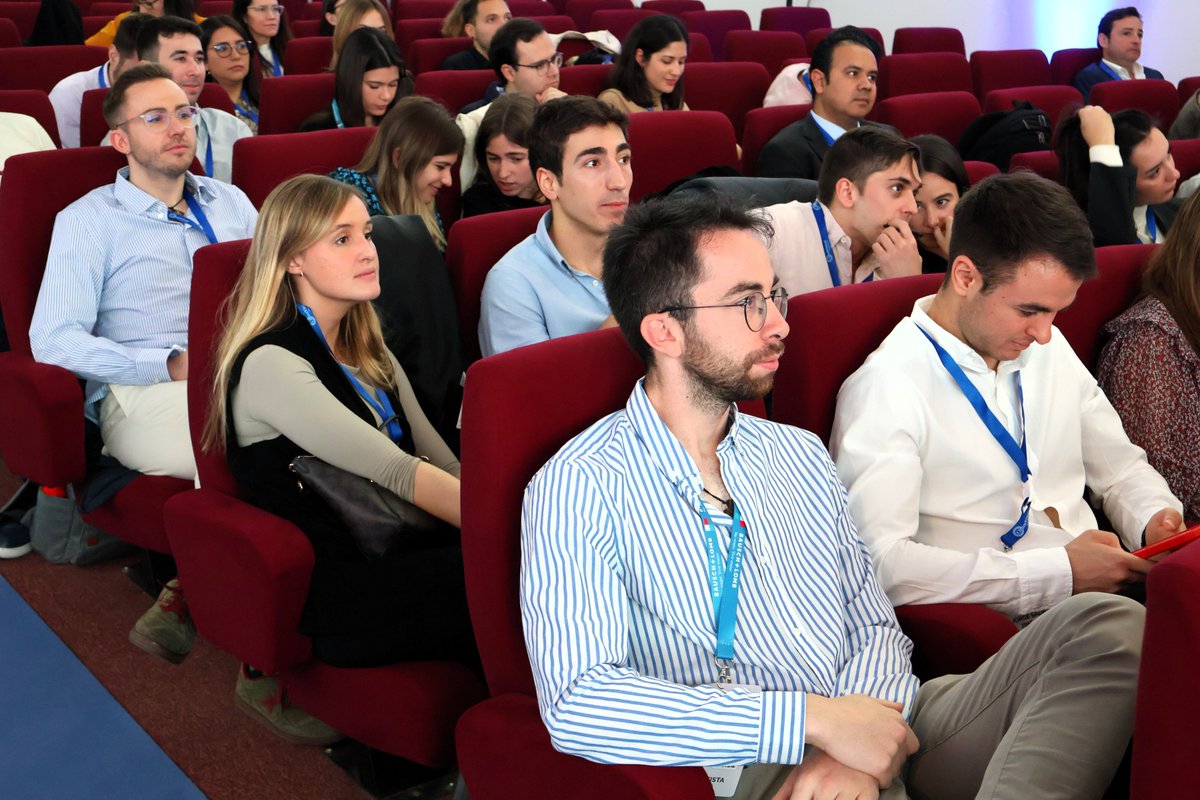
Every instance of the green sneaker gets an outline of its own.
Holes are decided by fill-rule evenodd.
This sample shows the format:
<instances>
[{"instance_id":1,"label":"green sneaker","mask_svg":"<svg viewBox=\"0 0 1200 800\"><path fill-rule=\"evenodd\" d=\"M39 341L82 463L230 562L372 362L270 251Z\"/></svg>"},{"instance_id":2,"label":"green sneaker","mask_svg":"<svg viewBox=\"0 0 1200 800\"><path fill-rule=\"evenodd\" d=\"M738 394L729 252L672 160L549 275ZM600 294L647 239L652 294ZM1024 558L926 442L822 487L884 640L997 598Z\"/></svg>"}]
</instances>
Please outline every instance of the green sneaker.
<instances>
[{"instance_id":1,"label":"green sneaker","mask_svg":"<svg viewBox=\"0 0 1200 800\"><path fill-rule=\"evenodd\" d=\"M187 607L186 600L176 578L166 583L154 605L139 618L129 635L131 643L143 650L175 664L181 663L189 653L195 638L196 632Z\"/></svg>"},{"instance_id":2,"label":"green sneaker","mask_svg":"<svg viewBox=\"0 0 1200 800\"><path fill-rule=\"evenodd\" d=\"M284 740L296 744L322 746L330 745L346 737L315 717L289 702L277 676L264 675L253 678L248 675L244 664L240 670L235 689L235 705L256 721Z\"/></svg>"}]
</instances>

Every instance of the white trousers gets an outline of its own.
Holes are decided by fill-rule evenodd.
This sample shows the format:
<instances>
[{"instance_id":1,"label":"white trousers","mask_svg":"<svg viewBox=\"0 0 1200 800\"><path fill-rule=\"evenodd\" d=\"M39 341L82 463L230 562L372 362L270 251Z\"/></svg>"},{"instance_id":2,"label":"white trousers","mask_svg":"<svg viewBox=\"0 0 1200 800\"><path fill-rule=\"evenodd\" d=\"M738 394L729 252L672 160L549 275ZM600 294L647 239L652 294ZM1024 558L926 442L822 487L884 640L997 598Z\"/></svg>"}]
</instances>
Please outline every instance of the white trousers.
<instances>
[{"instance_id":1,"label":"white trousers","mask_svg":"<svg viewBox=\"0 0 1200 800\"><path fill-rule=\"evenodd\" d=\"M148 475L171 476L189 480L195 480L196 469L188 425L186 381L170 381L148 385L109 385L109 392L101 402L100 423L105 453L112 456L129 468Z\"/></svg>"}]
</instances>

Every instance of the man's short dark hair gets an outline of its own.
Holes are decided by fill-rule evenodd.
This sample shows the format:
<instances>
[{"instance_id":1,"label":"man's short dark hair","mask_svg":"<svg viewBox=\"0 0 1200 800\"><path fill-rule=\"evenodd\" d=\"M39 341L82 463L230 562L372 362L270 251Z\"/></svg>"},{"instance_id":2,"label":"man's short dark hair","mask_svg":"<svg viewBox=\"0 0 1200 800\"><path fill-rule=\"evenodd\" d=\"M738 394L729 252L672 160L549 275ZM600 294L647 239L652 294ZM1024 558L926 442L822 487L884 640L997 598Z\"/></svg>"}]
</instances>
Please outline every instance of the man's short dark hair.
<instances>
[{"instance_id":1,"label":"man's short dark hair","mask_svg":"<svg viewBox=\"0 0 1200 800\"><path fill-rule=\"evenodd\" d=\"M1112 10L1105 14L1101 19L1098 28L1098 35L1102 34L1110 38L1114 23L1122 19L1130 17L1135 17L1141 20L1141 16L1137 8L1131 6Z\"/></svg>"},{"instance_id":2,"label":"man's short dark hair","mask_svg":"<svg viewBox=\"0 0 1200 800\"><path fill-rule=\"evenodd\" d=\"M160 37L169 38L179 35L193 35L200 39L202 34L200 27L193 21L173 16L162 16L147 20L141 27L137 34L136 41L137 54L139 59L145 61L157 61L159 53Z\"/></svg>"},{"instance_id":3,"label":"man's short dark hair","mask_svg":"<svg viewBox=\"0 0 1200 800\"><path fill-rule=\"evenodd\" d=\"M834 50L839 46L847 43L859 45L868 48L877 60L881 58L883 53L879 43L864 31L854 25L848 25L834 30L814 48L811 58L810 70L815 70L819 71L828 78L832 63Z\"/></svg>"},{"instance_id":4,"label":"man's short dark hair","mask_svg":"<svg viewBox=\"0 0 1200 800\"><path fill-rule=\"evenodd\" d=\"M960 255L970 259L983 277L983 290L988 291L1011 280L1018 266L1031 259L1047 258L1062 264L1075 280L1087 280L1097 273L1092 233L1086 216L1065 188L1030 172L1019 172L990 176L969 190L955 208L953 233L949 250L950 265Z\"/></svg>"},{"instance_id":5,"label":"man's short dark hair","mask_svg":"<svg viewBox=\"0 0 1200 800\"><path fill-rule=\"evenodd\" d=\"M774 235L769 221L748 208L716 193L698 193L691 195L649 200L630 207L621 224L613 228L608 237L603 256L604 285L610 308L630 346L649 365L653 363L653 352L640 332L641 321L647 316L668 308L692 305L694 288L702 278L703 268L700 251L706 238L717 231L748 231L761 237L765 243ZM671 313L685 325L691 319L692 310L680 310Z\"/></svg>"},{"instance_id":6,"label":"man's short dark hair","mask_svg":"<svg viewBox=\"0 0 1200 800\"><path fill-rule=\"evenodd\" d=\"M131 13L122 20L118 27L114 37L113 44L122 59L130 59L137 58L137 38L144 24L154 18L148 14L140 13Z\"/></svg>"},{"instance_id":7,"label":"man's short dark hair","mask_svg":"<svg viewBox=\"0 0 1200 800\"><path fill-rule=\"evenodd\" d=\"M536 176L538 168L546 168L561 181L563 172L564 147L570 136L592 126L605 127L611 124L619 127L624 135L628 136L628 116L591 96L569 96L551 100L539 106L535 113L529 136L530 144L528 155L531 169Z\"/></svg>"},{"instance_id":8,"label":"man's short dark hair","mask_svg":"<svg viewBox=\"0 0 1200 800\"><path fill-rule=\"evenodd\" d=\"M517 17L508 21L496 31L489 47L488 57L498 78L502 81L508 80L500 70L503 65L513 66L517 65L517 42L528 43L538 36L546 32L541 23L529 18Z\"/></svg>"},{"instance_id":9,"label":"man's short dark hair","mask_svg":"<svg viewBox=\"0 0 1200 800\"><path fill-rule=\"evenodd\" d=\"M849 179L861 192L869 175L883 170L907 157L911 159L917 172L920 168L920 151L916 145L885 128L873 125L864 125L842 135L824 156L818 176L818 199L827 206L832 203L837 182L843 178Z\"/></svg>"},{"instance_id":10,"label":"man's short dark hair","mask_svg":"<svg viewBox=\"0 0 1200 800\"><path fill-rule=\"evenodd\" d=\"M103 101L102 110L105 120L110 129L114 129L125 119L123 109L126 94L129 88L140 83L161 79L172 81L170 73L161 65L152 62L136 65L122 73L104 97Z\"/></svg>"}]
</instances>

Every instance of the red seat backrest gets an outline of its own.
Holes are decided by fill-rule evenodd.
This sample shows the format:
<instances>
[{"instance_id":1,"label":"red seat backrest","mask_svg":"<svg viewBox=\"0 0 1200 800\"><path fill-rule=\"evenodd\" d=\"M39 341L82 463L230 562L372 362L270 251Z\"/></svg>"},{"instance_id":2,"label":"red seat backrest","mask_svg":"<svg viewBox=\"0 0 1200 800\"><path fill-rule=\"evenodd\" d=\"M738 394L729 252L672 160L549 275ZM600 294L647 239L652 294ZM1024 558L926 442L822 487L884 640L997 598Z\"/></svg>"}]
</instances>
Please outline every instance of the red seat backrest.
<instances>
[{"instance_id":1,"label":"red seat backrest","mask_svg":"<svg viewBox=\"0 0 1200 800\"><path fill-rule=\"evenodd\" d=\"M510 0L508 4L510 12L513 17L533 17L558 15L558 10L554 4L543 0Z\"/></svg>"},{"instance_id":2,"label":"red seat backrest","mask_svg":"<svg viewBox=\"0 0 1200 800\"><path fill-rule=\"evenodd\" d=\"M624 41L631 29L644 18L656 15L660 12L640 8L602 8L593 12L587 30L607 30L620 40Z\"/></svg>"},{"instance_id":3,"label":"red seat backrest","mask_svg":"<svg viewBox=\"0 0 1200 800\"><path fill-rule=\"evenodd\" d=\"M692 110L634 114L630 116L628 140L635 157L630 202L636 202L646 195L658 192L678 181L708 167L726 166L738 169L740 165L732 126L727 117L718 112ZM689 140L689 147L681 148L678 143Z\"/></svg>"},{"instance_id":4,"label":"red seat backrest","mask_svg":"<svg viewBox=\"0 0 1200 800\"><path fill-rule=\"evenodd\" d=\"M570 95L582 95L595 96L608 87L610 78L614 67L607 64L586 64L563 68L560 72L560 78L559 89Z\"/></svg>"},{"instance_id":5,"label":"red seat backrest","mask_svg":"<svg viewBox=\"0 0 1200 800\"><path fill-rule=\"evenodd\" d=\"M904 95L935 92L958 91L974 92L969 62L961 54L941 52L926 53L912 53L883 56L879 61L878 100Z\"/></svg>"},{"instance_id":6,"label":"red seat backrest","mask_svg":"<svg viewBox=\"0 0 1200 800\"><path fill-rule=\"evenodd\" d=\"M745 11L738 9L731 10L699 11L684 12L679 16L688 30L704 34L709 40L714 60L720 61L725 59L724 46L726 34L733 30L751 30L752 26L749 16Z\"/></svg>"},{"instance_id":7,"label":"red seat backrest","mask_svg":"<svg viewBox=\"0 0 1200 800\"><path fill-rule=\"evenodd\" d=\"M1086 48L1071 48L1055 51L1050 60L1050 79L1053 84L1072 86L1076 74L1084 68L1098 61L1101 56L1101 51L1096 46Z\"/></svg>"},{"instance_id":8,"label":"red seat backrest","mask_svg":"<svg viewBox=\"0 0 1200 800\"><path fill-rule=\"evenodd\" d=\"M462 107L483 98L486 88L497 78L493 70L436 70L416 75L414 93L432 98L443 104L451 114L457 114Z\"/></svg>"},{"instance_id":9,"label":"red seat backrest","mask_svg":"<svg viewBox=\"0 0 1200 800\"><path fill-rule=\"evenodd\" d=\"M1185 105L1200 88L1200 76L1193 76L1182 79L1178 85L1178 94L1181 109Z\"/></svg>"},{"instance_id":10,"label":"red seat backrest","mask_svg":"<svg viewBox=\"0 0 1200 800\"><path fill-rule=\"evenodd\" d=\"M565 7L565 13L575 21L577 30L583 31L590 30L589 26L593 12L602 9L634 9L633 0L567 0Z\"/></svg>"},{"instance_id":11,"label":"red seat backrest","mask_svg":"<svg viewBox=\"0 0 1200 800\"><path fill-rule=\"evenodd\" d=\"M1142 110L1149 114L1165 132L1169 130L1180 110L1180 103L1177 88L1169 81L1157 79L1107 81L1095 85L1090 92L1089 103L1103 107L1111 113L1126 109L1134 108Z\"/></svg>"},{"instance_id":12,"label":"red seat backrest","mask_svg":"<svg viewBox=\"0 0 1200 800\"><path fill-rule=\"evenodd\" d=\"M55 112L46 93L38 90L2 90L0 94L0 111L27 115L34 118L50 136L56 147L61 147Z\"/></svg>"},{"instance_id":13,"label":"red seat backrest","mask_svg":"<svg viewBox=\"0 0 1200 800\"><path fill-rule=\"evenodd\" d=\"M403 0L393 7L392 14L395 19L443 19L454 6L454 0Z\"/></svg>"},{"instance_id":14,"label":"red seat backrest","mask_svg":"<svg viewBox=\"0 0 1200 800\"><path fill-rule=\"evenodd\" d=\"M107 60L107 48L82 45L60 45L16 48L0 48L0 90L17 89L38 89L48 93L60 80L74 73L99 66Z\"/></svg>"},{"instance_id":15,"label":"red seat backrest","mask_svg":"<svg viewBox=\"0 0 1200 800\"><path fill-rule=\"evenodd\" d=\"M983 102L989 92L995 89L1051 84L1049 65L1044 51L1034 49L1013 49L1015 50L974 51L970 58L970 63L976 96Z\"/></svg>"},{"instance_id":16,"label":"red seat backrest","mask_svg":"<svg viewBox=\"0 0 1200 800\"><path fill-rule=\"evenodd\" d=\"M742 171L744 175L753 176L757 174L758 159L762 149L779 131L802 118L809 113L811 106L807 104L768 107L753 109L745 115L742 140Z\"/></svg>"},{"instance_id":17,"label":"red seat backrest","mask_svg":"<svg viewBox=\"0 0 1200 800\"><path fill-rule=\"evenodd\" d=\"M959 29L944 27L906 27L896 29L893 39L892 54L941 52L956 53L965 57L966 51L963 36Z\"/></svg>"},{"instance_id":18,"label":"red seat backrest","mask_svg":"<svg viewBox=\"0 0 1200 800\"><path fill-rule=\"evenodd\" d=\"M725 55L728 60L734 62L756 62L762 64L771 76L777 75L788 59L803 58L808 56L803 37L797 33L789 31L767 31L731 30L726 34L725 45Z\"/></svg>"},{"instance_id":19,"label":"red seat backrest","mask_svg":"<svg viewBox=\"0 0 1200 800\"><path fill-rule=\"evenodd\" d=\"M685 92L685 99L690 109L720 111L728 117L734 128L736 138L741 139L744 119L749 110L761 107L772 77L761 64L741 62L714 62L710 63L689 63L686 73L687 81Z\"/></svg>"},{"instance_id":20,"label":"red seat backrest","mask_svg":"<svg viewBox=\"0 0 1200 800\"><path fill-rule=\"evenodd\" d=\"M1099 275L1081 286L1072 305L1060 312L1055 319L1055 324L1064 335L1081 361L1089 370L1094 372L1102 345L1100 333L1102 326L1120 314L1134 302L1140 292L1142 270L1156 246L1139 244L1102 247L1095 249Z\"/></svg>"},{"instance_id":21,"label":"red seat backrest","mask_svg":"<svg viewBox=\"0 0 1200 800\"><path fill-rule=\"evenodd\" d=\"M206 17L216 15L229 15L233 13L233 0L204 0L197 5L196 13L202 17Z\"/></svg>"},{"instance_id":22,"label":"red seat backrest","mask_svg":"<svg viewBox=\"0 0 1200 800\"><path fill-rule=\"evenodd\" d=\"M295 24L296 21L321 21L324 12L323 7L324 4L320 2L305 2L302 7L301 12L298 16L290 20L291 24Z\"/></svg>"},{"instance_id":23,"label":"red seat backrest","mask_svg":"<svg viewBox=\"0 0 1200 800\"><path fill-rule=\"evenodd\" d=\"M871 116L874 120L894 126L906 137L930 133L939 135L952 143L957 143L965 130L981 113L979 103L971 93L962 91L904 95L883 100L876 105Z\"/></svg>"},{"instance_id":24,"label":"red seat backrest","mask_svg":"<svg viewBox=\"0 0 1200 800\"><path fill-rule=\"evenodd\" d=\"M1015 102L1026 101L1047 113L1052 131L1056 129L1058 120L1064 108L1072 104L1082 104L1082 96L1073 86L1045 85L992 90L988 95L983 105L983 113L1012 110Z\"/></svg>"},{"instance_id":25,"label":"red seat backrest","mask_svg":"<svg viewBox=\"0 0 1200 800\"><path fill-rule=\"evenodd\" d=\"M964 160L964 166L968 176L969 184L972 186L992 175L998 174L1000 170L997 166L989 162L969 160Z\"/></svg>"},{"instance_id":26,"label":"red seat backrest","mask_svg":"<svg viewBox=\"0 0 1200 800\"><path fill-rule=\"evenodd\" d=\"M103 116L103 101L108 88L85 90L81 100L80 123L80 143L86 146L99 146L110 130ZM216 83L206 83L202 89L198 104L202 107L211 107L233 114L232 103L227 94Z\"/></svg>"},{"instance_id":27,"label":"red seat backrest","mask_svg":"<svg viewBox=\"0 0 1200 800\"><path fill-rule=\"evenodd\" d=\"M454 38L439 38L417 39L409 44L407 57L408 67L414 75L438 70L445 59L449 57L472 47L472 40L467 37L456 37Z\"/></svg>"},{"instance_id":28,"label":"red seat backrest","mask_svg":"<svg viewBox=\"0 0 1200 800\"><path fill-rule=\"evenodd\" d=\"M708 63L714 60L710 43L707 36L701 33L695 32L689 32L688 59L690 64L699 62Z\"/></svg>"},{"instance_id":29,"label":"red seat backrest","mask_svg":"<svg viewBox=\"0 0 1200 800\"><path fill-rule=\"evenodd\" d=\"M1015 153L1010 161L1008 172L1013 172L1019 169L1025 169L1055 182L1059 182L1060 176L1060 171L1058 158L1055 152L1050 150Z\"/></svg>"},{"instance_id":30,"label":"red seat backrest","mask_svg":"<svg viewBox=\"0 0 1200 800\"><path fill-rule=\"evenodd\" d=\"M283 67L285 75L296 75L319 74L325 72L331 61L333 49L331 36L307 36L293 39L289 42L283 57Z\"/></svg>"},{"instance_id":31,"label":"red seat backrest","mask_svg":"<svg viewBox=\"0 0 1200 800\"><path fill-rule=\"evenodd\" d=\"M469 362L480 358L478 330L482 290L487 273L495 263L517 244L535 231L542 216L549 208L540 207L478 215L460 220L449 230L445 259L455 295L464 358Z\"/></svg>"},{"instance_id":32,"label":"red seat backrest","mask_svg":"<svg viewBox=\"0 0 1200 800\"><path fill-rule=\"evenodd\" d=\"M551 34L560 33L576 29L576 24L573 18L565 14L532 17L531 18L542 24L546 31Z\"/></svg>"},{"instance_id":33,"label":"red seat backrest","mask_svg":"<svg viewBox=\"0 0 1200 800\"><path fill-rule=\"evenodd\" d=\"M1181 181L1200 173L1200 139L1180 139L1171 141L1170 145L1176 168L1180 171Z\"/></svg>"},{"instance_id":34,"label":"red seat backrest","mask_svg":"<svg viewBox=\"0 0 1200 800\"><path fill-rule=\"evenodd\" d=\"M639 7L642 9L651 10L661 13L677 16L690 11L701 11L706 10L703 0L643 0Z\"/></svg>"},{"instance_id":35,"label":"red seat backrest","mask_svg":"<svg viewBox=\"0 0 1200 800\"><path fill-rule=\"evenodd\" d=\"M408 50L412 42L421 39L432 39L441 38L441 32L443 21L440 17L436 19L397 19L395 23L395 39L403 54L408 58Z\"/></svg>"},{"instance_id":36,"label":"red seat backrest","mask_svg":"<svg viewBox=\"0 0 1200 800\"><path fill-rule=\"evenodd\" d=\"M0 48L19 47L23 46L23 38L19 29L16 23L13 19L6 17L0 17Z\"/></svg>"},{"instance_id":37,"label":"red seat backrest","mask_svg":"<svg viewBox=\"0 0 1200 800\"><path fill-rule=\"evenodd\" d=\"M305 19L303 20L294 20L289 22L293 35L297 38L305 38L320 37L321 20L317 19ZM319 6L321 4L311 4Z\"/></svg>"},{"instance_id":38,"label":"red seat backrest","mask_svg":"<svg viewBox=\"0 0 1200 800\"><path fill-rule=\"evenodd\" d=\"M829 12L826 8L803 7L775 7L762 9L760 20L760 30L779 30L795 32L805 37L810 30L831 27L831 21Z\"/></svg>"},{"instance_id":39,"label":"red seat backrest","mask_svg":"<svg viewBox=\"0 0 1200 800\"><path fill-rule=\"evenodd\" d=\"M817 45L835 29L831 27L823 27L821 28L812 28L805 35L807 48L809 53L814 52ZM886 54L886 48L882 33L878 28L859 26L860 30L873 39L878 43L880 51Z\"/></svg>"},{"instance_id":40,"label":"red seat backrest","mask_svg":"<svg viewBox=\"0 0 1200 800\"><path fill-rule=\"evenodd\" d=\"M338 167L353 167L358 164L377 129L365 126L319 131L246 137L235 142L233 150L232 175L233 183L242 189L256 207L260 207L270 192L288 178L304 173L325 174Z\"/></svg>"},{"instance_id":41,"label":"red seat backrest","mask_svg":"<svg viewBox=\"0 0 1200 800\"><path fill-rule=\"evenodd\" d=\"M40 6L40 3L26 2L0 2L0 17L12 20L18 31L21 41L28 40L32 33ZM124 9L128 11L128 6Z\"/></svg>"},{"instance_id":42,"label":"red seat backrest","mask_svg":"<svg viewBox=\"0 0 1200 800\"><path fill-rule=\"evenodd\" d=\"M313 114L329 107L334 97L335 76L332 72L307 75L288 75L267 78L262 81L259 108L260 114L259 135L296 132L304 120Z\"/></svg>"},{"instance_id":43,"label":"red seat backrest","mask_svg":"<svg viewBox=\"0 0 1200 800\"><path fill-rule=\"evenodd\" d=\"M100 0L91 4L89 13L93 15L105 15L113 17L130 10L131 4L123 1L118 2L113 0Z\"/></svg>"},{"instance_id":44,"label":"red seat backrest","mask_svg":"<svg viewBox=\"0 0 1200 800\"><path fill-rule=\"evenodd\" d=\"M107 25L112 18L109 16L84 16L82 19L82 32L85 40L96 34Z\"/></svg>"}]
</instances>

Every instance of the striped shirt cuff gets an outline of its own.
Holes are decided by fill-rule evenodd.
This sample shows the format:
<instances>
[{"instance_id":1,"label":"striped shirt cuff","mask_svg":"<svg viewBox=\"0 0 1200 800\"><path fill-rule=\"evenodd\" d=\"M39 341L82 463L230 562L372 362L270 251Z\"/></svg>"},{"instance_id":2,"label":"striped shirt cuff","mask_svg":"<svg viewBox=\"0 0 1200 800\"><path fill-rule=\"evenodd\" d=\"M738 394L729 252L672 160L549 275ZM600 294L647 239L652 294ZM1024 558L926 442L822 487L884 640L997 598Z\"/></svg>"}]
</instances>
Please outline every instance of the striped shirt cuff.
<instances>
[{"instance_id":1,"label":"striped shirt cuff","mask_svg":"<svg viewBox=\"0 0 1200 800\"><path fill-rule=\"evenodd\" d=\"M147 348L138 350L135 359L136 372L142 386L171 380L167 364L169 357L175 352L176 348L161 349L157 348Z\"/></svg>"},{"instance_id":2,"label":"striped shirt cuff","mask_svg":"<svg viewBox=\"0 0 1200 800\"><path fill-rule=\"evenodd\" d=\"M775 691L762 693L762 711L759 748L757 758L759 763L797 764L802 761L805 744L806 703L804 692Z\"/></svg>"}]
</instances>

